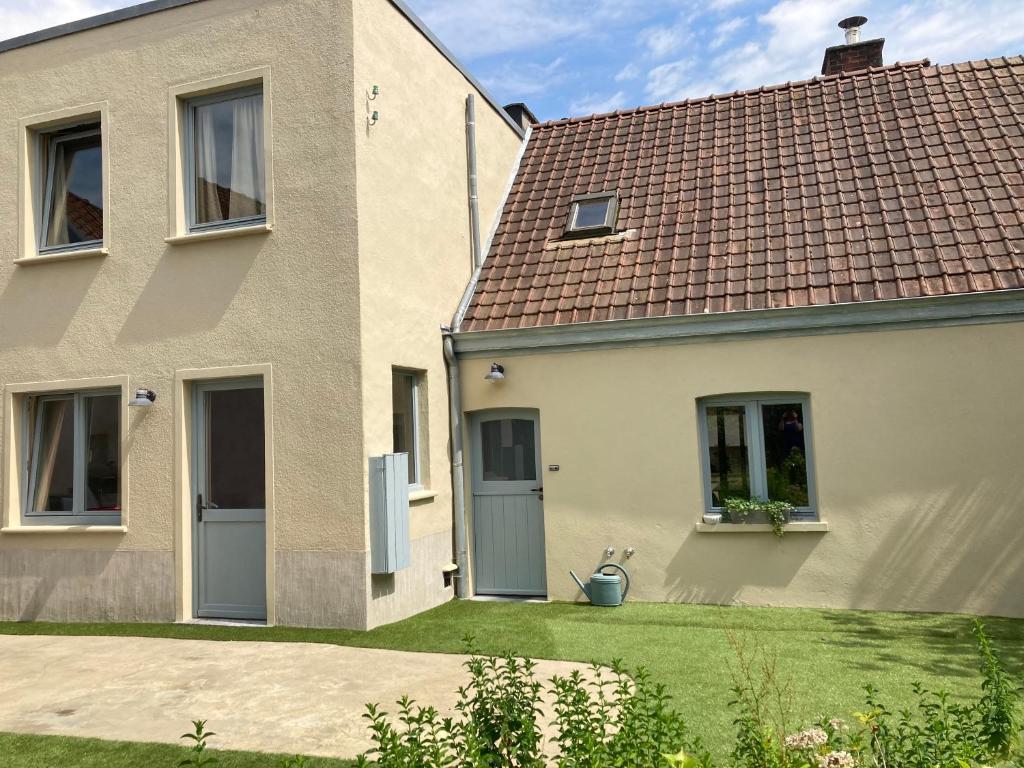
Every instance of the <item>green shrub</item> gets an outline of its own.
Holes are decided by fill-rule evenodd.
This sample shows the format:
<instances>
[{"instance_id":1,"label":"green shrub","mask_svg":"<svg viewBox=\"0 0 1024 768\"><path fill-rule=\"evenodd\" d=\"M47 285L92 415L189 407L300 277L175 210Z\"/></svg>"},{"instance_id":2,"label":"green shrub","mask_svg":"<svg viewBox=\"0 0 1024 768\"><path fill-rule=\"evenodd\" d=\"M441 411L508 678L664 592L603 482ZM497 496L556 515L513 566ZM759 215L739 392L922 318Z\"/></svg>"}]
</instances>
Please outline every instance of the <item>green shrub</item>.
<instances>
[{"instance_id":1,"label":"green shrub","mask_svg":"<svg viewBox=\"0 0 1024 768\"><path fill-rule=\"evenodd\" d=\"M662 685L654 684L643 669L631 675L617 661L609 672L595 665L588 676L576 671L567 677L554 677L549 683L553 699L552 754L545 757L541 730L543 685L536 680L534 662L509 654L499 657L475 655L465 663L471 679L468 685L459 689L458 719L441 719L433 708L418 708L409 699L400 700L396 725L377 705L369 705L367 712L374 747L358 759L363 768L541 768L550 764L559 768L609 768L613 766L679 766L683 768L709 768L710 758L697 742L689 742L682 719L669 705L670 698Z\"/></svg>"}]
</instances>

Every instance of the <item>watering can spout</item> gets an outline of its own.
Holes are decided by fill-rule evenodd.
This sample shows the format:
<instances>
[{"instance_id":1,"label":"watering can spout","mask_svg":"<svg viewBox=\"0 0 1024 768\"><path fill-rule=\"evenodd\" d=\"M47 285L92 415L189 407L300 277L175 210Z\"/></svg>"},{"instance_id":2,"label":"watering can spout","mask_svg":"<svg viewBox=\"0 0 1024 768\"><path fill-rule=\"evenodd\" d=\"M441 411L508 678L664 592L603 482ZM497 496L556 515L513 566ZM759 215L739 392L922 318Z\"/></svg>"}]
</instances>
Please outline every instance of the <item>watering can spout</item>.
<instances>
[{"instance_id":1,"label":"watering can spout","mask_svg":"<svg viewBox=\"0 0 1024 768\"><path fill-rule=\"evenodd\" d=\"M588 588L577 576L572 570L569 570L570 575L580 589L589 599L590 595Z\"/></svg>"}]
</instances>

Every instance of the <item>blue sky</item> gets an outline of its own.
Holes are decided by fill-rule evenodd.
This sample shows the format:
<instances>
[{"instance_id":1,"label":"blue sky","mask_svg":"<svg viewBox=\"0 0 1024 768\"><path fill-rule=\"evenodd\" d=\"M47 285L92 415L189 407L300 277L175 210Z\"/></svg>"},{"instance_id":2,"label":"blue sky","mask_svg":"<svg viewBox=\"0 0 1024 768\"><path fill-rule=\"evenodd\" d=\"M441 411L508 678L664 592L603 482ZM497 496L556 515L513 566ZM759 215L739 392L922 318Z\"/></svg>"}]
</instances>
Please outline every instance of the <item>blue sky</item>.
<instances>
[{"instance_id":1,"label":"blue sky","mask_svg":"<svg viewBox=\"0 0 1024 768\"><path fill-rule=\"evenodd\" d=\"M406 0L501 102L524 101L544 120L725 92L811 77L819 73L824 47L843 42L837 21L854 13L869 17L863 37L886 37L885 62L926 58L945 63L1024 52L1024 0L981 0L974 2L943 0L690 0ZM126 0L0 0L0 39L133 3Z\"/></svg>"}]
</instances>

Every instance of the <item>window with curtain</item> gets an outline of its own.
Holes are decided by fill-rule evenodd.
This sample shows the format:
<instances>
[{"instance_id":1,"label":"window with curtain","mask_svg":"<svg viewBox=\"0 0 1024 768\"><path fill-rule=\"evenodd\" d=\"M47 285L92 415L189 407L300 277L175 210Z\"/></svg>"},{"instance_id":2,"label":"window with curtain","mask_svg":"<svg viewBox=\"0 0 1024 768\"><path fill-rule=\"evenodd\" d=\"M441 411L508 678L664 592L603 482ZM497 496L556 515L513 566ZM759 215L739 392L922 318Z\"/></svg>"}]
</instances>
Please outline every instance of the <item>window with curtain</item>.
<instances>
[{"instance_id":1,"label":"window with curtain","mask_svg":"<svg viewBox=\"0 0 1024 768\"><path fill-rule=\"evenodd\" d=\"M120 428L120 392L103 390L31 396L26 398L26 425L28 478L25 517L27 523L67 522L67 518L74 518L74 523L119 524L121 508L120 468L121 463Z\"/></svg>"},{"instance_id":2,"label":"window with curtain","mask_svg":"<svg viewBox=\"0 0 1024 768\"><path fill-rule=\"evenodd\" d=\"M187 136L190 143L187 167L188 173L190 229L200 229L265 222L266 215L263 95L261 88L250 89L189 100L186 107Z\"/></svg>"},{"instance_id":3,"label":"window with curtain","mask_svg":"<svg viewBox=\"0 0 1024 768\"><path fill-rule=\"evenodd\" d=\"M789 502L796 510L795 518L815 519L810 448L810 409L806 395L765 395L752 397L719 397L706 399L700 403L701 439L706 508L719 511L727 498L774 500Z\"/></svg>"},{"instance_id":4,"label":"window with curtain","mask_svg":"<svg viewBox=\"0 0 1024 768\"><path fill-rule=\"evenodd\" d=\"M421 464L420 415L420 375L412 372L395 370L393 374L392 381L393 407L393 453L408 453L408 474L410 486L422 487Z\"/></svg>"},{"instance_id":5,"label":"window with curtain","mask_svg":"<svg viewBox=\"0 0 1024 768\"><path fill-rule=\"evenodd\" d=\"M43 134L39 136L40 167L43 172L42 197L40 208L41 220L39 250L45 252L75 249L103 242L103 215L102 138L99 123L77 126Z\"/></svg>"}]
</instances>

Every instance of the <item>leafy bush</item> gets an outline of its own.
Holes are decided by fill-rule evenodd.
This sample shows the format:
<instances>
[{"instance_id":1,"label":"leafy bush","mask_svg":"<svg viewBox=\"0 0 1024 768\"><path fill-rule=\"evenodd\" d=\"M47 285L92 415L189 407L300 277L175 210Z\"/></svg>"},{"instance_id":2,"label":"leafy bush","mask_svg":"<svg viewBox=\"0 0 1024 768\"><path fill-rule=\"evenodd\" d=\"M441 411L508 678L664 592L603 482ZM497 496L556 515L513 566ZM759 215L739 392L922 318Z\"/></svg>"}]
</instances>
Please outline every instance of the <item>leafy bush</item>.
<instances>
[{"instance_id":1,"label":"leafy bush","mask_svg":"<svg viewBox=\"0 0 1024 768\"><path fill-rule=\"evenodd\" d=\"M951 702L946 692L929 690L916 683L913 689L917 699L916 709L893 712L881 701L880 693L872 686L866 686L867 711L855 714L857 725L852 729L839 719L820 720L815 726L788 736L780 743L766 739L752 747L745 746L764 730L758 730L748 723L750 706L740 700L739 737L734 758L743 757L735 763L749 768L978 768L999 764L1012 765L1021 725L1019 704L1021 691L1010 682L980 622L975 621L974 631L981 662L982 694L976 702L961 704Z\"/></svg>"},{"instance_id":2,"label":"leafy bush","mask_svg":"<svg viewBox=\"0 0 1024 768\"><path fill-rule=\"evenodd\" d=\"M400 701L396 724L377 705L368 705L367 713L374 747L358 759L362 768L541 768L548 765L564 768L606 768L610 766L680 766L684 768L710 767L710 758L697 742L689 742L683 720L671 707L664 686L653 684L643 668L632 675L616 661L609 672L595 665L589 676L575 670L569 677L553 677L548 690L553 699L552 755L544 755L541 729L544 686L536 680L534 662L509 654L499 657L475 655L465 663L472 681L459 690L458 718L441 718L435 709L418 707L406 697Z\"/></svg>"}]
</instances>

